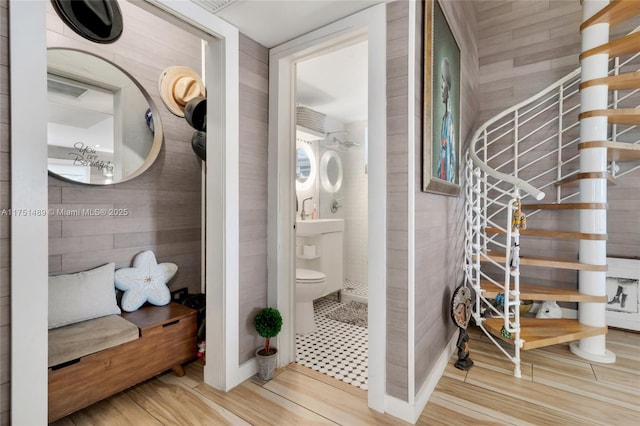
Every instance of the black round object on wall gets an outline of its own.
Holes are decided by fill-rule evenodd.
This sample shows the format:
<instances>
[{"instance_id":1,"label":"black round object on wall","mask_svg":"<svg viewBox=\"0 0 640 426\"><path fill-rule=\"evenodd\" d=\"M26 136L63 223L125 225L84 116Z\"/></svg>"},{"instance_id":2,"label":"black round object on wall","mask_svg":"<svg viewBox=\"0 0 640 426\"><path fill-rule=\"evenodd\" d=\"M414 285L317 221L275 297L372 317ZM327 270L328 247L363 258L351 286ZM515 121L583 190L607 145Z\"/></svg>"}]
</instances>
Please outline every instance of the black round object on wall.
<instances>
[{"instance_id":1,"label":"black round object on wall","mask_svg":"<svg viewBox=\"0 0 640 426\"><path fill-rule=\"evenodd\" d=\"M195 129L201 131L206 131L206 98L202 97L196 97L188 102L185 106L184 113L185 118L190 125Z\"/></svg>"},{"instance_id":2,"label":"black round object on wall","mask_svg":"<svg viewBox=\"0 0 640 426\"><path fill-rule=\"evenodd\" d=\"M122 33L123 29L123 18L118 4L116 0L51 0L55 10L63 21L78 34L87 39L94 42L107 44L112 43L118 39Z\"/></svg>"}]
</instances>

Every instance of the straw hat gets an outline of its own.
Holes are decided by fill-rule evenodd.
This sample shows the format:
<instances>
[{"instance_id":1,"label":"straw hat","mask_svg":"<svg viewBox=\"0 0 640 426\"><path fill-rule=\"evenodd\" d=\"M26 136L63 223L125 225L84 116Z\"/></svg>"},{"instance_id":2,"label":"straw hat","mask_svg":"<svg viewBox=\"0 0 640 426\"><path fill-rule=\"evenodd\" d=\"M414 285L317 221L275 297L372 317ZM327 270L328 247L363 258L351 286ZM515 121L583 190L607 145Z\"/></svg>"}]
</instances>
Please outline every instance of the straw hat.
<instances>
[{"instance_id":1,"label":"straw hat","mask_svg":"<svg viewBox=\"0 0 640 426\"><path fill-rule=\"evenodd\" d=\"M184 117L184 109L186 104L192 99L199 97L205 97L205 87L200 77L193 69L183 66L171 66L164 70L161 75L159 81L159 91L162 99L168 109L174 114L180 117Z\"/></svg>"}]
</instances>

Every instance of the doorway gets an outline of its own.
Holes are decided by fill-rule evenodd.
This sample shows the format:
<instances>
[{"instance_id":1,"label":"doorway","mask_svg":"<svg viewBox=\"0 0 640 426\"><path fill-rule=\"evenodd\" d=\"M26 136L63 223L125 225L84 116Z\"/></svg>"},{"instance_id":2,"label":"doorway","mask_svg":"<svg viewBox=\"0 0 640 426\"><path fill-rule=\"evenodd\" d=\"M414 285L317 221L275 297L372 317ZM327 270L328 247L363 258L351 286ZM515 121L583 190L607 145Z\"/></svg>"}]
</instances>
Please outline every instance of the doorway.
<instances>
[{"instance_id":1,"label":"doorway","mask_svg":"<svg viewBox=\"0 0 640 426\"><path fill-rule=\"evenodd\" d=\"M297 202L295 259L296 273L295 295L296 303L296 338L295 342L297 363L364 390L368 390L368 326L367 322L368 266L367 244L368 216L367 145L368 117L368 41L356 39L323 54L296 62L296 198ZM335 223L335 227L319 234L301 230L318 224ZM324 283L309 283L300 277L315 274L324 278Z\"/></svg>"},{"instance_id":2,"label":"doorway","mask_svg":"<svg viewBox=\"0 0 640 426\"><path fill-rule=\"evenodd\" d=\"M277 342L280 354L279 363L281 367L295 361L295 334L296 205L295 177L296 105L296 65L358 42L367 41L367 117L368 127L367 204L377 208L367 210L368 296L368 325L371 332L368 339L368 406L379 411L385 411L386 277L386 233L378 231L386 228L386 5L380 4L274 48L270 52L269 232L269 304L279 308L285 321Z\"/></svg>"}]
</instances>

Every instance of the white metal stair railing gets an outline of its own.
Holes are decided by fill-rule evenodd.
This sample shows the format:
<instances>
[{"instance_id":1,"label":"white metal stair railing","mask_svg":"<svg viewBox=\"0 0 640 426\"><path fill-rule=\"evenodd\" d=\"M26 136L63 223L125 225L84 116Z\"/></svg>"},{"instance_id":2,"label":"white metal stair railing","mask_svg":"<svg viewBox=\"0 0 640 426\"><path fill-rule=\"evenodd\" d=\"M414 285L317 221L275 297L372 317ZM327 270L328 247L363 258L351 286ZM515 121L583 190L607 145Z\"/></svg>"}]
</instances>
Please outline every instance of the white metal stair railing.
<instances>
[{"instance_id":1,"label":"white metal stair railing","mask_svg":"<svg viewBox=\"0 0 640 426\"><path fill-rule=\"evenodd\" d=\"M476 296L474 319L487 335L515 365L514 376L520 377L520 352L523 342L520 338L519 297L519 230L511 227L515 200L533 198L539 201L545 197L544 191L555 193L555 203L561 203L579 195L577 188L564 192L558 182L579 173L579 155L577 147L579 142L580 72L579 68L539 93L493 117L477 130L465 155L466 224L465 229L465 282L474 289ZM515 347L515 355L509 355L483 326L483 313L487 310L504 318L504 333L510 333ZM611 125L611 140L640 144L639 127ZM501 289L504 296L503 310L496 309L483 294L480 284L480 280L487 280ZM611 60L611 74L618 74L621 69L639 69L640 55L636 54L624 60ZM640 90L631 90L621 94L613 92L611 107L616 108L623 103L636 102ZM481 266L481 259L496 274L504 275L504 283L496 282ZM496 262L487 256L493 250L504 250L505 256L504 264ZM638 169L638 164L618 173L615 163L610 166L613 175L619 177ZM500 229L504 235L499 238L498 234L488 235L484 230L489 227Z\"/></svg>"},{"instance_id":2,"label":"white metal stair railing","mask_svg":"<svg viewBox=\"0 0 640 426\"><path fill-rule=\"evenodd\" d=\"M638 134L640 130L640 126L620 126L614 123L611 127L611 140L615 142L620 141L635 144L640 144L640 137ZM625 94L615 90L612 94L612 101L609 106L614 109L629 105L634 108L638 108L638 97L640 97L640 89L626 91ZM640 54L635 54L624 60L617 58L612 59L613 65L610 75L620 75L622 69L628 67L635 71L640 71L637 64L640 60ZM640 168L640 164L629 167L625 170L619 171L615 161L610 162L610 171L613 177L618 178L630 173ZM635 31L640 31L637 27Z\"/></svg>"}]
</instances>

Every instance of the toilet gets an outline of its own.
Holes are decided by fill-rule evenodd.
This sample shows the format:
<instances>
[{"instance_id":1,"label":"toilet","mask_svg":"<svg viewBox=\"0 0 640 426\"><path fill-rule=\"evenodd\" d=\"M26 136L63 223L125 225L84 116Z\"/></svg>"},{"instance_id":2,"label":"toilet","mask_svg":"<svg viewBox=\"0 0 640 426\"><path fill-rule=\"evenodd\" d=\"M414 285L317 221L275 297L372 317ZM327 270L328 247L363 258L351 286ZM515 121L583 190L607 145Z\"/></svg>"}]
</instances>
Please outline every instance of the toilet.
<instances>
[{"instance_id":1,"label":"toilet","mask_svg":"<svg viewBox=\"0 0 640 426\"><path fill-rule=\"evenodd\" d=\"M314 317L313 301L321 296L326 288L326 277L324 273L312 270L296 268L296 290L295 294L296 306L296 334L306 334L314 332L317 330Z\"/></svg>"}]
</instances>

